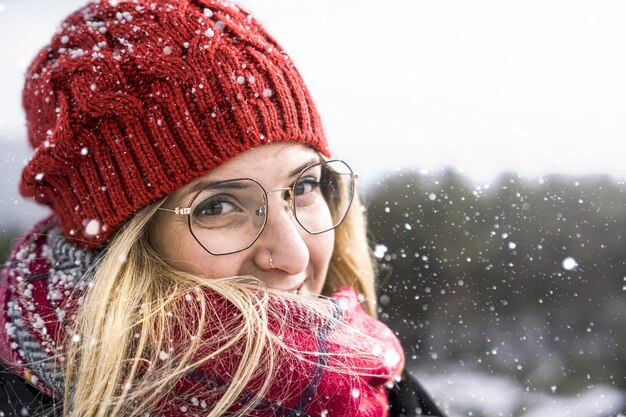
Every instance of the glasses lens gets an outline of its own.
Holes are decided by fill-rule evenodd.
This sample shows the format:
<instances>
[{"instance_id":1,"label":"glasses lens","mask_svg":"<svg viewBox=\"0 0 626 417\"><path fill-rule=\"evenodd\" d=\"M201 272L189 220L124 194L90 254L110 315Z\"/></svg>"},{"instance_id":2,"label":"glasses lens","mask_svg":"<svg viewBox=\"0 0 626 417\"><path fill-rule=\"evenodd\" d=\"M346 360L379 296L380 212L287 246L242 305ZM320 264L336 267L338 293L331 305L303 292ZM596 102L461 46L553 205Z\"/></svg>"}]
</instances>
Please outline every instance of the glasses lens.
<instances>
[{"instance_id":1,"label":"glasses lens","mask_svg":"<svg viewBox=\"0 0 626 417\"><path fill-rule=\"evenodd\" d=\"M265 193L259 184L251 180L236 180L223 182L206 188L197 195L191 205L191 212L189 218L189 224L191 232L197 241L209 252L215 255L227 254L240 251L249 247L257 238L261 232L266 222L266 206Z\"/></svg>"},{"instance_id":2,"label":"glasses lens","mask_svg":"<svg viewBox=\"0 0 626 417\"><path fill-rule=\"evenodd\" d=\"M300 175L294 187L294 195L295 217L305 230L313 234L325 232L338 226L344 219L351 204L354 193L354 182L353 173L349 166L343 161L328 161L310 167Z\"/></svg>"}]
</instances>

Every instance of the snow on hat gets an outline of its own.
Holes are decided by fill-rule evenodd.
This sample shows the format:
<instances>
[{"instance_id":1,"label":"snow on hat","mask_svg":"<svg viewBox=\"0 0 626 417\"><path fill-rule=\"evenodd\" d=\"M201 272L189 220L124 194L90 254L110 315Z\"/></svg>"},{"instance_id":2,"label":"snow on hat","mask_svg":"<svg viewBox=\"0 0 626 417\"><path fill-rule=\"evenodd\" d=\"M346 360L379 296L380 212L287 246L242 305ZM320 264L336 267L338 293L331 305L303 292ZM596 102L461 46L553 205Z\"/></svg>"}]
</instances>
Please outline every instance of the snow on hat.
<instances>
[{"instance_id":1,"label":"snow on hat","mask_svg":"<svg viewBox=\"0 0 626 417\"><path fill-rule=\"evenodd\" d=\"M40 51L29 68L23 94L30 143L37 151L23 170L20 188L22 194L52 208L66 236L87 248L101 247L135 212L195 179L240 153L266 143L292 141L308 144L329 157L329 152L319 116L301 77L289 57L256 20L229 0L100 0L87 5L65 19L49 45Z\"/></svg>"}]
</instances>

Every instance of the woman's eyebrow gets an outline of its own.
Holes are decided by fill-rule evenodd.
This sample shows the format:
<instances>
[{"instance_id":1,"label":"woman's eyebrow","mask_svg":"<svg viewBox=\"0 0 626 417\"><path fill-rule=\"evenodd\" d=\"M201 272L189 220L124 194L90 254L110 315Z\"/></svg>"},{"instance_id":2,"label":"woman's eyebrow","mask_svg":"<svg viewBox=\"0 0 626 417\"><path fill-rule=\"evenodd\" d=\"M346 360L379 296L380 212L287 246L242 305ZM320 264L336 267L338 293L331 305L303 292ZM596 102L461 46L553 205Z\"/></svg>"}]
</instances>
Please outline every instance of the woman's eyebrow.
<instances>
[{"instance_id":1,"label":"woman's eyebrow","mask_svg":"<svg viewBox=\"0 0 626 417\"><path fill-rule=\"evenodd\" d=\"M190 195L194 195L199 192L209 187L212 187L216 189L231 188L242 189L248 187L244 184L238 183L236 182L246 178L236 178L238 179L213 181L209 180L202 180L193 184L180 196L176 200L176 204L179 205L184 199ZM311 159L303 163L288 173L287 178L292 178L298 175L306 168L312 165L320 163L322 159L318 158Z\"/></svg>"},{"instance_id":2,"label":"woman's eyebrow","mask_svg":"<svg viewBox=\"0 0 626 417\"><path fill-rule=\"evenodd\" d=\"M322 162L320 158L319 157L314 159L310 159L309 161L305 162L296 168L291 171L288 175L289 179L298 175L306 168L312 165L318 164L318 163Z\"/></svg>"},{"instance_id":3,"label":"woman's eyebrow","mask_svg":"<svg viewBox=\"0 0 626 417\"><path fill-rule=\"evenodd\" d=\"M210 187L217 190L222 189L241 189L250 188L250 185L239 182L243 180L247 178L236 178L238 179L210 181L212 180L202 180L191 185L179 198L176 199L179 204L186 196L193 195L205 189Z\"/></svg>"}]
</instances>

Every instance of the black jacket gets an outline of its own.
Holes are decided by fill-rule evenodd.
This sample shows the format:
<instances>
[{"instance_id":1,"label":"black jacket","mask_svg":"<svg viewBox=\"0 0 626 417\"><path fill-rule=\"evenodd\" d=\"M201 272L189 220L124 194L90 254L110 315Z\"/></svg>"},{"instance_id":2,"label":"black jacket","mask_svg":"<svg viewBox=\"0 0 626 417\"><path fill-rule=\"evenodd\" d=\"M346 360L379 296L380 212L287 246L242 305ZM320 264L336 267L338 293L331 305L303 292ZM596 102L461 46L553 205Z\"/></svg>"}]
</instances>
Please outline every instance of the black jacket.
<instances>
[{"instance_id":1,"label":"black jacket","mask_svg":"<svg viewBox=\"0 0 626 417\"><path fill-rule=\"evenodd\" d=\"M408 417L433 416L446 417L444 413L440 410L425 390L414 377L405 371L402 376L402 380L394 385L394 387L388 390L388 395L390 407L389 417Z\"/></svg>"},{"instance_id":2,"label":"black jacket","mask_svg":"<svg viewBox=\"0 0 626 417\"><path fill-rule=\"evenodd\" d=\"M40 393L33 387L4 367L0 361L0 416L11 417L31 416L40 417L55 417L53 402L50 398ZM390 405L390 417L444 416L426 392L414 378L405 372L401 381L388 390L388 394ZM60 411L57 415L61 415Z\"/></svg>"}]
</instances>

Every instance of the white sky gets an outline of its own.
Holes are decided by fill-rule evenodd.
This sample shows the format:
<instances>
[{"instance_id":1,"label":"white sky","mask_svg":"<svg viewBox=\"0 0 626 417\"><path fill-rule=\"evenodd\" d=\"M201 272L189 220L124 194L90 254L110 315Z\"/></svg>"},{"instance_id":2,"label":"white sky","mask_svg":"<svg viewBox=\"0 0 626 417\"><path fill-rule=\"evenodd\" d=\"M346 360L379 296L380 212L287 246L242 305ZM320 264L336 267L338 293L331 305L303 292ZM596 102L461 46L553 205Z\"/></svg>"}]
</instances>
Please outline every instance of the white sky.
<instances>
[{"instance_id":1,"label":"white sky","mask_svg":"<svg viewBox=\"0 0 626 417\"><path fill-rule=\"evenodd\" d=\"M555 172L579 174L606 173L626 178L626 53L626 1L529 0L520 2L498 0L450 1L394 0L248 0L240 2L264 23L295 60L319 106L335 153L349 161L358 171L372 174L383 169L413 166L434 171L443 166L456 166L476 180L487 181L505 169L532 176ZM46 43L60 20L84 2L81 0L0 0L0 147L9 142L26 143L20 101L23 71L38 49Z\"/></svg>"}]
</instances>

